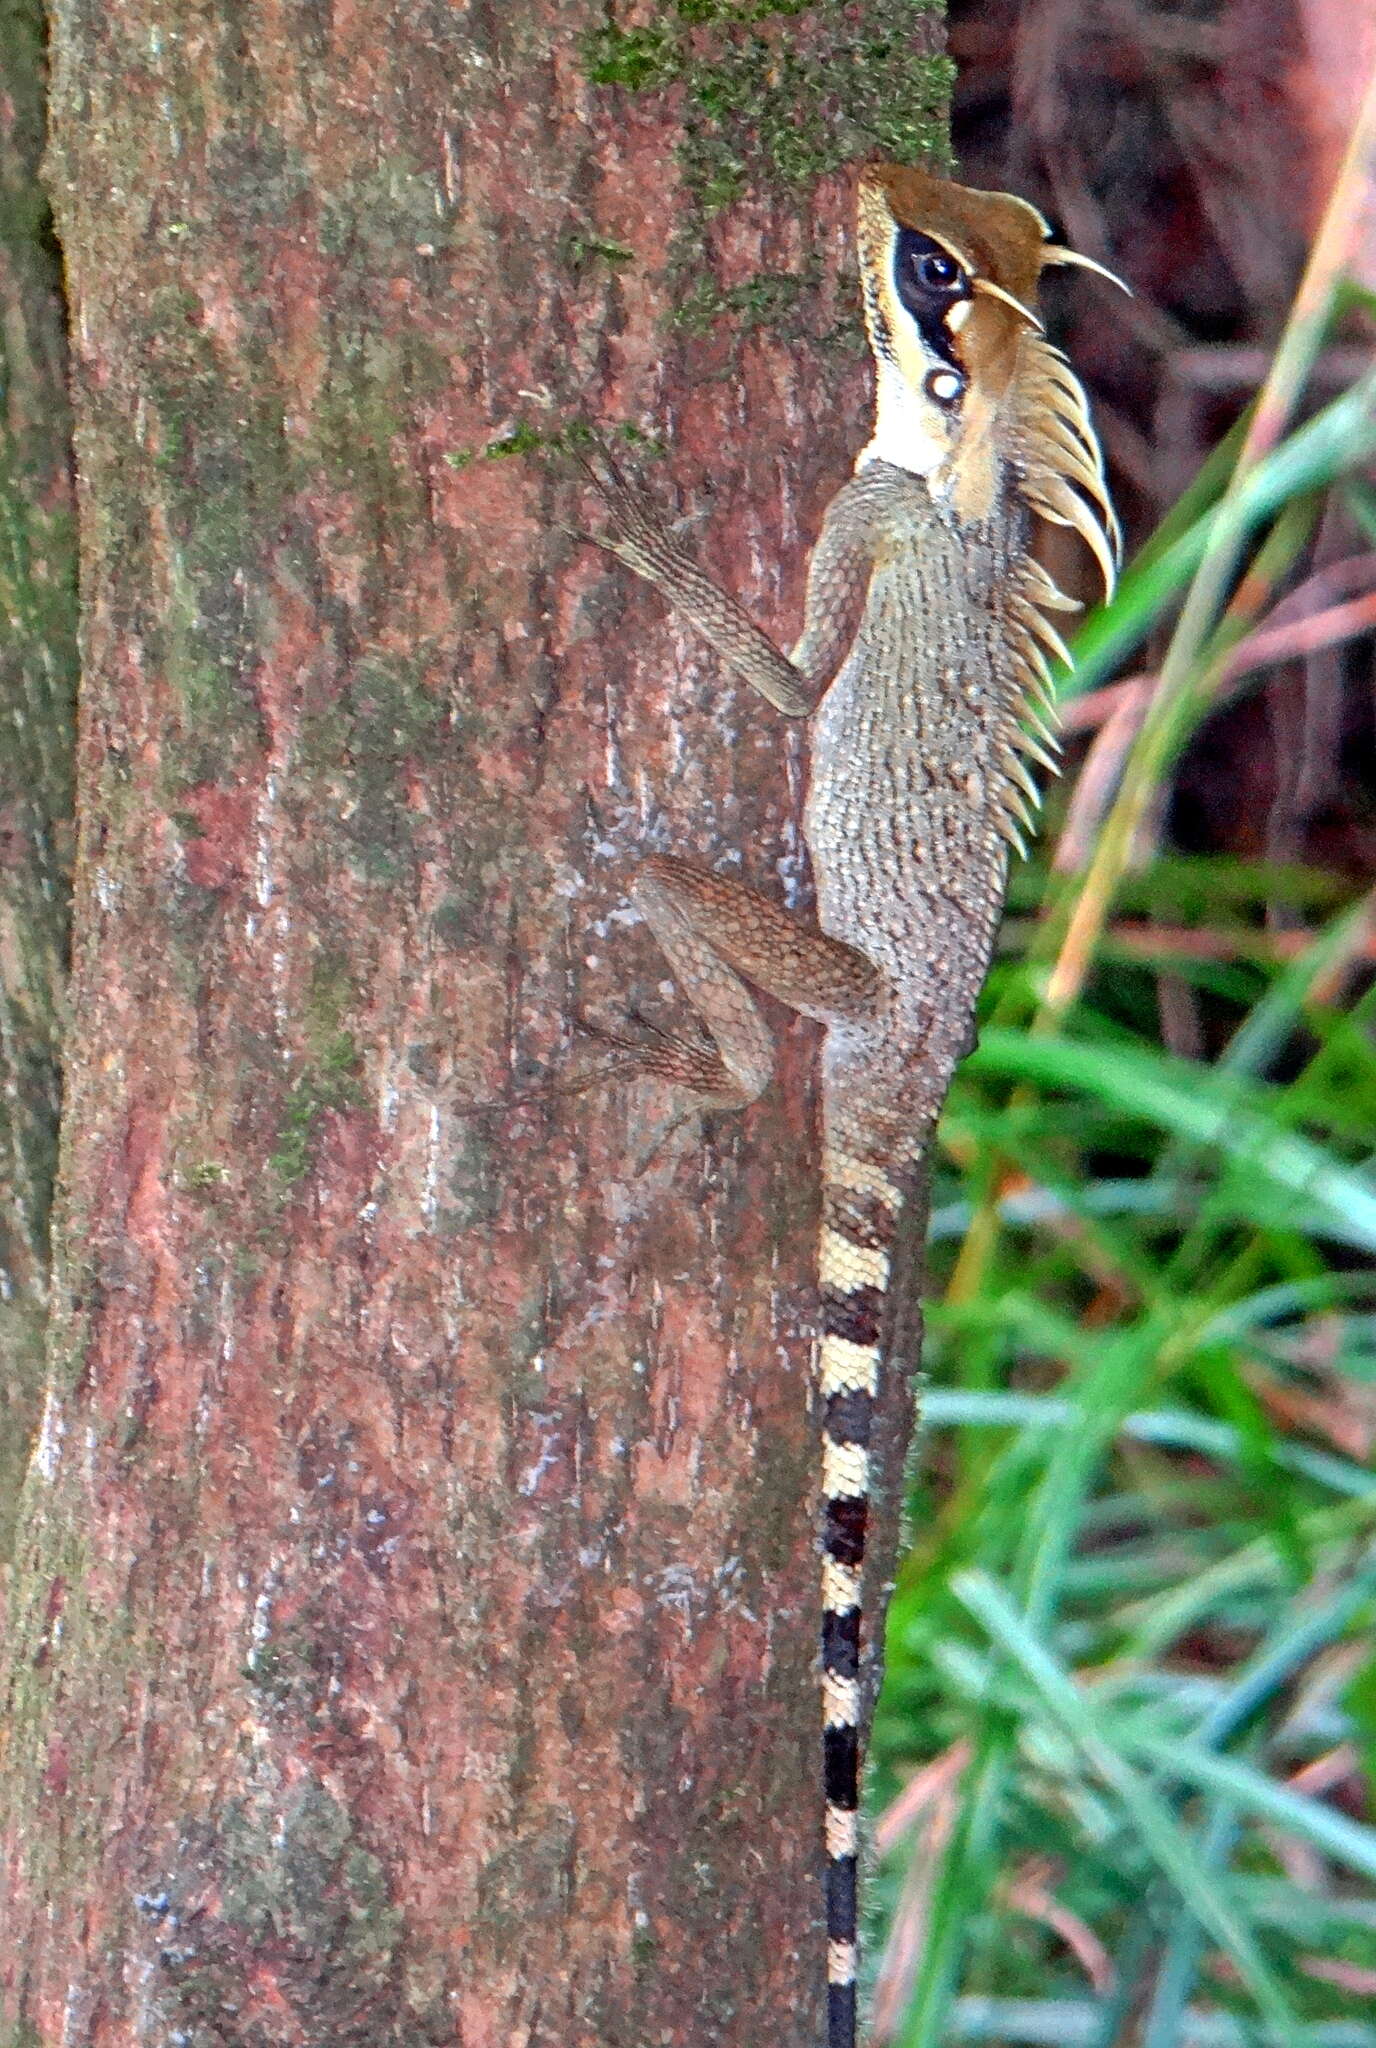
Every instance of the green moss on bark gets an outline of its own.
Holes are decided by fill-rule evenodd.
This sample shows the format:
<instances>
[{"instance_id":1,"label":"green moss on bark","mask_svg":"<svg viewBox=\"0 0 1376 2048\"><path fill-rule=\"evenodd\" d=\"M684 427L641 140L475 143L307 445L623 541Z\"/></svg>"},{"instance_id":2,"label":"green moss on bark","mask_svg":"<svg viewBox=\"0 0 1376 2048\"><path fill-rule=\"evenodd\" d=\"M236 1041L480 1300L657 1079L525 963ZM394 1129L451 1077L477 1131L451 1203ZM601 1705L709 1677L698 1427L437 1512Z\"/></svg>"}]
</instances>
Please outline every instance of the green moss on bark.
<instances>
[{"instance_id":1,"label":"green moss on bark","mask_svg":"<svg viewBox=\"0 0 1376 2048\"><path fill-rule=\"evenodd\" d=\"M752 184L776 191L806 187L858 156L874 154L941 167L950 163L947 114L953 72L949 59L921 48L913 30L919 17L941 11L922 0L824 0L813 6L792 0L679 0L654 24L623 28L611 19L584 37L583 58L590 81L635 93L682 92L682 164L698 204L708 215L733 202Z\"/></svg>"},{"instance_id":2,"label":"green moss on bark","mask_svg":"<svg viewBox=\"0 0 1376 2048\"><path fill-rule=\"evenodd\" d=\"M128 1633L110 1629L108 1616L93 1608L89 1591L91 1552L69 1516L39 1521L37 1540L16 1554L8 1635L24 1652L9 1659L0 1717L7 1730L3 1814L16 1839L24 1844L24 1874L34 1890L46 1895L59 1874L79 1878L99 1852L99 1819L116 1767L93 1722L63 1712L63 1680L73 1660L98 1657L108 1696L119 1696L132 1660ZM29 1496L71 1486L64 1462L67 1447L64 1396L52 1398L45 1419L45 1441L28 1475L20 1505L21 1527L35 1524L23 1509ZM41 1812L54 1791L74 1783L81 1786L82 1798L73 1804L62 1830L41 1825Z\"/></svg>"},{"instance_id":3,"label":"green moss on bark","mask_svg":"<svg viewBox=\"0 0 1376 2048\"><path fill-rule=\"evenodd\" d=\"M413 869L416 857L413 815L408 801L407 767L441 744L449 707L432 685L429 670L434 651L421 645L411 654L371 652L356 663L337 696L313 709L302 724L301 757L321 793L329 791L329 809L338 820L344 856L362 877L377 882L397 882Z\"/></svg>"},{"instance_id":4,"label":"green moss on bark","mask_svg":"<svg viewBox=\"0 0 1376 2048\"><path fill-rule=\"evenodd\" d=\"M0 1027L0 1559L9 1553L12 1519L38 1398L60 1095L61 1021L69 942L77 619L75 538L71 508L71 425L66 386L65 301L48 200L38 177L45 132L44 16L41 0L0 0L0 620Z\"/></svg>"},{"instance_id":5,"label":"green moss on bark","mask_svg":"<svg viewBox=\"0 0 1376 2048\"><path fill-rule=\"evenodd\" d=\"M157 2002L185 2048L240 2048L282 2038L277 2029L285 2012L301 2048L426 2048L444 2037L424 2014L408 2009L400 1961L405 1917L392 1902L384 1864L360 1837L350 1813L316 1780L293 1786L267 1785L259 1795L228 1804L210 1825L199 1812L179 1831L183 1852L177 1868L152 1880L138 1902L157 1949ZM271 1999L264 2009L257 2005L265 1974L270 1980ZM248 1967L257 1958L257 1984Z\"/></svg>"},{"instance_id":6,"label":"green moss on bark","mask_svg":"<svg viewBox=\"0 0 1376 2048\"><path fill-rule=\"evenodd\" d=\"M327 1043L319 1057L311 1061L293 1083L289 1091L275 1148L267 1164L288 1191L307 1176L313 1162L321 1121L327 1112L345 1110L361 1101L361 1092L356 1077L361 1055L352 1034L342 1033Z\"/></svg>"}]
</instances>

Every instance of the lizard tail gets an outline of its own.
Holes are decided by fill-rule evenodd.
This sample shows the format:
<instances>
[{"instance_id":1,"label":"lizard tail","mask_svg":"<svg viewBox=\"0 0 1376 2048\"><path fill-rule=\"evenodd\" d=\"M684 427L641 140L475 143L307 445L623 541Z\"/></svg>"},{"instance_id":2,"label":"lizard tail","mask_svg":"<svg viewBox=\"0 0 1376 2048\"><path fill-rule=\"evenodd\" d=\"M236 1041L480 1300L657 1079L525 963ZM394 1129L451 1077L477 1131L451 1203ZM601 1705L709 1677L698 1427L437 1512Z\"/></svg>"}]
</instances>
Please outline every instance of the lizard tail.
<instances>
[{"instance_id":1,"label":"lizard tail","mask_svg":"<svg viewBox=\"0 0 1376 2048\"><path fill-rule=\"evenodd\" d=\"M828 2048L855 2048L857 2029L857 1836L861 1757L861 1585L869 1510L871 1429L880 1383L882 1336L899 1189L876 1164L831 1150L824 1163L823 1217L819 1253L821 1324L819 1382L824 1409L822 1463L823 1558L822 1617L823 1765L825 1801Z\"/></svg>"}]
</instances>

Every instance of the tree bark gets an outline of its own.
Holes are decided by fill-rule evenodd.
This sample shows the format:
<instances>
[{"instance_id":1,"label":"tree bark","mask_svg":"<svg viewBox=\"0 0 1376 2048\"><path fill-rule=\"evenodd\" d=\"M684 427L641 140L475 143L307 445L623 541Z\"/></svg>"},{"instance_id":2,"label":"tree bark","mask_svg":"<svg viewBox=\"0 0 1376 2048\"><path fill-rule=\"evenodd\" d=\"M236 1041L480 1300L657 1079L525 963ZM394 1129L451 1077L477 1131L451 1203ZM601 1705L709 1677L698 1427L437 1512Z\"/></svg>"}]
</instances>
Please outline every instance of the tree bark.
<instances>
[{"instance_id":1,"label":"tree bark","mask_svg":"<svg viewBox=\"0 0 1376 2048\"><path fill-rule=\"evenodd\" d=\"M652 485L709 511L701 553L781 633L796 617L805 544L856 446L865 402L847 247L850 153L936 147L945 82L926 19L891 0L736 22L748 9L688 7L618 30L593 6L325 5L307 0L58 0L54 17L54 189L72 302L84 613L75 956L51 1385L25 1499L10 1657L4 1982L7 2044L351 2044L803 2044L819 2034L813 1445L807 1376L815 1196L808 1030L783 1022L780 1084L755 1111L645 1137L676 1105L646 1086L548 1094L581 1060L570 1019L664 1008L664 966L621 908L636 857L654 847L698 855L799 900L799 737L739 691L623 572L560 528L596 520L567 463L519 452L583 419L667 436Z\"/></svg>"},{"instance_id":2,"label":"tree bark","mask_svg":"<svg viewBox=\"0 0 1376 2048\"><path fill-rule=\"evenodd\" d=\"M76 574L71 475L71 423L66 390L65 310L48 200L38 179L45 128L42 0L0 0L0 1561L9 1556L14 1510L42 1389L42 1346L46 1310L49 1226L60 1099L60 1020L69 937L72 776L76 658Z\"/></svg>"}]
</instances>

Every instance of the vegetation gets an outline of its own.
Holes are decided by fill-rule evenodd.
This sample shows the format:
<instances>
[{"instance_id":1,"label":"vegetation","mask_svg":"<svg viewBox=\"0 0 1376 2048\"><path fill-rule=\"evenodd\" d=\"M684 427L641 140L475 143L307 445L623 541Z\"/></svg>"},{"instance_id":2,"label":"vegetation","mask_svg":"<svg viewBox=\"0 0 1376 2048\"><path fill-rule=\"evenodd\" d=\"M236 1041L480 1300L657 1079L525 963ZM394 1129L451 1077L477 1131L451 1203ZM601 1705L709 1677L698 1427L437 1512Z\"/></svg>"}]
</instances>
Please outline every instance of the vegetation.
<instances>
[{"instance_id":1,"label":"vegetation","mask_svg":"<svg viewBox=\"0 0 1376 2048\"><path fill-rule=\"evenodd\" d=\"M931 0L868 0L860 7L843 0L672 0L647 27L622 28L609 20L584 37L583 55L589 81L636 93L681 91L683 135L680 156L686 183L702 213L711 216L739 197L751 181L778 189L806 189L859 154L877 152L905 161L948 162L947 113L953 67L947 58L919 53L913 34L913 15L935 11ZM803 13L809 17L806 34L780 37L780 24Z\"/></svg>"},{"instance_id":2,"label":"vegetation","mask_svg":"<svg viewBox=\"0 0 1376 2048\"><path fill-rule=\"evenodd\" d=\"M914 2048L969 2039L1091 2048L1270 2042L1344 2048L1376 2044L1376 1479L1366 1461L1376 1417L1376 1051L1371 1038L1371 904L1343 874L1171 853L1159 828L1176 764L1210 718L1278 659L1338 643L1376 622L1376 502L1362 473L1376 451L1376 375L1285 430L1320 346L1343 315L1376 316L1376 300L1336 281L1361 179L1358 151L1339 185L1265 390L1081 635L1070 724L1096 734L1036 861L1015 874L1005 952L989 984L982 1037L951 1095L936 1193L926 1415L909 1553L890 1614L888 1679L875 1741L882 1912L877 2038ZM1306 550L1320 519L1344 517L1356 539L1345 573L1359 600L1334 604L1332 572L1306 573ZM1156 673L1099 688L1180 606Z\"/></svg>"}]
</instances>

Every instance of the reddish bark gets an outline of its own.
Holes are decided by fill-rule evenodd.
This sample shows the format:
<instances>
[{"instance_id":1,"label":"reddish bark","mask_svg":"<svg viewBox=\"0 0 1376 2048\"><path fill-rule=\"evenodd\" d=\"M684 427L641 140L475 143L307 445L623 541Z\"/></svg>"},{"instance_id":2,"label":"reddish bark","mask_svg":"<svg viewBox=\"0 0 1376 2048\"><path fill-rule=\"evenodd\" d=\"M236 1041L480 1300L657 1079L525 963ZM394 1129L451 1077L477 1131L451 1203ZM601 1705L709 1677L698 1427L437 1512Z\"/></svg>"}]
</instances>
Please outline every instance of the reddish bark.
<instances>
[{"instance_id":1,"label":"reddish bark","mask_svg":"<svg viewBox=\"0 0 1376 2048\"><path fill-rule=\"evenodd\" d=\"M833 333L848 308L845 177L793 199L762 187L709 224L675 154L684 87L641 95L589 84L573 32L594 10L71 0L56 15L56 180L74 316L85 610L76 968L55 1378L27 1505L11 1678L5 2012L17 2042L216 2044L802 2043L817 2032L814 1557L806 1370L814 1203L806 1030L784 1024L780 1087L750 1116L679 1129L642 1165L646 1124L673 1106L642 1086L470 1116L464 1107L569 1072L575 1006L618 1019L665 971L620 907L636 856L669 845L797 893L798 744L669 625L659 604L555 523L592 513L557 467L447 456L577 415L667 429L674 453L653 481L712 508L702 552L780 630L795 615L803 546L856 441L864 379ZM812 267L778 326L675 335L668 314L705 271L720 291ZM773 24L781 59L813 54L875 10L823 8Z\"/></svg>"}]
</instances>

